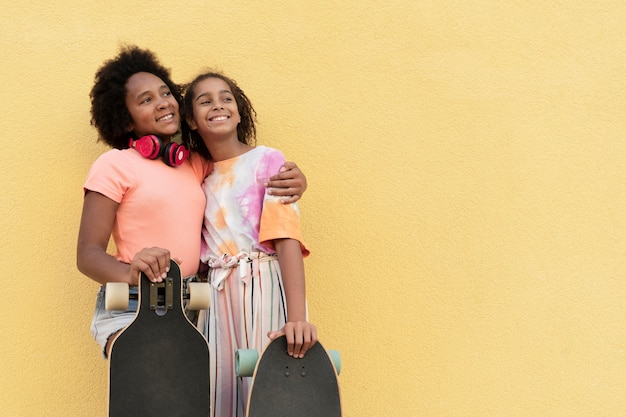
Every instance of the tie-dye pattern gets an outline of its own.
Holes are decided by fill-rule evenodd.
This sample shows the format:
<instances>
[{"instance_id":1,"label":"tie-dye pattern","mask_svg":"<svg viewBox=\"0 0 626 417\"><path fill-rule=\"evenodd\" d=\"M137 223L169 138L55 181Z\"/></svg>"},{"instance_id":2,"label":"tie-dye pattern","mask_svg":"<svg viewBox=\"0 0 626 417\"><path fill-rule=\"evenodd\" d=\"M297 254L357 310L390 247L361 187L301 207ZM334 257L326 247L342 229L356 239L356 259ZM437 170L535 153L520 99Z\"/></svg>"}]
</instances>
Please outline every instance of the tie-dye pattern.
<instances>
[{"instance_id":1,"label":"tie-dye pattern","mask_svg":"<svg viewBox=\"0 0 626 417\"><path fill-rule=\"evenodd\" d=\"M281 152L271 148L259 146L236 158L215 163L214 171L204 181L203 186L207 199L203 232L201 260L210 265L209 279L212 284L212 309L201 314L198 325L208 339L211 347L211 377L213 416L226 417L244 417L250 382L250 378L236 378L234 370L234 350L241 348L262 350L269 341L266 334L271 330L279 330L286 322L286 301L279 267L272 240L280 238L289 238L299 240L304 257L309 253L302 238L297 204L282 204L279 198L269 196L265 191L264 182L271 176L278 172L285 160Z\"/></svg>"}]
</instances>

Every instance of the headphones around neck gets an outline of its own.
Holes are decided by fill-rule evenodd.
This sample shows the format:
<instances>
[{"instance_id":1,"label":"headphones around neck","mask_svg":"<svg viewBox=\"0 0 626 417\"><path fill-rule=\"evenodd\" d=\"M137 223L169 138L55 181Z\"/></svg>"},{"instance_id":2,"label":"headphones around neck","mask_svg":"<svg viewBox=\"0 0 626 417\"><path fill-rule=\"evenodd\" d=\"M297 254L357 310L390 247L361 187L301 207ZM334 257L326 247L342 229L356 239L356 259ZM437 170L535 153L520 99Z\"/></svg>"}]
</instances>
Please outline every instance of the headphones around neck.
<instances>
[{"instance_id":1,"label":"headphones around neck","mask_svg":"<svg viewBox=\"0 0 626 417\"><path fill-rule=\"evenodd\" d=\"M181 165L189 156L189 151L182 145L172 142L164 146L162 140L158 137L154 135L149 135L136 139L130 138L128 147L136 149L143 157L153 160L161 157L166 164L173 167Z\"/></svg>"}]
</instances>

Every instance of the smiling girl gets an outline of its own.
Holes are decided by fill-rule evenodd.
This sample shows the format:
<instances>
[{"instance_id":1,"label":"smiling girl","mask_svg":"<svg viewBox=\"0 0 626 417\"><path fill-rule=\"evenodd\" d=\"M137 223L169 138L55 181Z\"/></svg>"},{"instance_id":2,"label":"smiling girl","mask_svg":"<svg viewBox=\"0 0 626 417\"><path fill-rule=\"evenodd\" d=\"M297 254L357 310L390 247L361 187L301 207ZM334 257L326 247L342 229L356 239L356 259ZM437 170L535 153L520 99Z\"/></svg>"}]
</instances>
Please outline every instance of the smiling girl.
<instances>
[{"instance_id":1,"label":"smiling girl","mask_svg":"<svg viewBox=\"0 0 626 417\"><path fill-rule=\"evenodd\" d=\"M209 265L209 281L212 285L211 310L200 316L199 327L207 334L211 350L213 403L216 416L243 416L250 384L249 378L235 378L234 353L239 348L261 350L278 334L286 334L289 354L300 359L317 340L316 327L307 320L303 257L310 254L302 237L297 203L282 204L279 199L268 194L263 185L267 178L285 162L281 151L263 146L254 146L256 132L254 121L256 113L247 97L234 81L219 73L211 72L200 75L186 89L184 100L183 141L200 154L214 161L214 170L205 180L202 186L207 198L203 229L203 246L200 259Z\"/></svg>"}]
</instances>

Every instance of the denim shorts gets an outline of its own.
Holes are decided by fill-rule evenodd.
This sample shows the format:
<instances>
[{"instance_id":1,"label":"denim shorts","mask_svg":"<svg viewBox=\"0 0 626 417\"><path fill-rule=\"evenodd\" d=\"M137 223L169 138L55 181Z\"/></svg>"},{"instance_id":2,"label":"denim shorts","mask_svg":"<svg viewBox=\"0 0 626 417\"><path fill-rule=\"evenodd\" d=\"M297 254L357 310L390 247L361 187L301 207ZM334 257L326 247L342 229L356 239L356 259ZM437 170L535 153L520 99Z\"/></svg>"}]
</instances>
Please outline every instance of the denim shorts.
<instances>
[{"instance_id":1,"label":"denim shorts","mask_svg":"<svg viewBox=\"0 0 626 417\"><path fill-rule=\"evenodd\" d=\"M97 294L95 309L91 326L91 333L95 340L101 346L103 358L107 359L106 349L106 345L109 338L132 322L136 316L138 304L136 297L138 291L138 287L130 287L129 292L131 296L136 296L129 299L128 308L126 311L109 311L105 309L105 300L106 286L101 286ZM198 281L198 276L191 276L183 279L183 291L186 291L187 283L190 282ZM192 317L198 314L196 311L189 311L184 307L185 312L194 325L198 317ZM184 302L186 307L187 301Z\"/></svg>"}]
</instances>

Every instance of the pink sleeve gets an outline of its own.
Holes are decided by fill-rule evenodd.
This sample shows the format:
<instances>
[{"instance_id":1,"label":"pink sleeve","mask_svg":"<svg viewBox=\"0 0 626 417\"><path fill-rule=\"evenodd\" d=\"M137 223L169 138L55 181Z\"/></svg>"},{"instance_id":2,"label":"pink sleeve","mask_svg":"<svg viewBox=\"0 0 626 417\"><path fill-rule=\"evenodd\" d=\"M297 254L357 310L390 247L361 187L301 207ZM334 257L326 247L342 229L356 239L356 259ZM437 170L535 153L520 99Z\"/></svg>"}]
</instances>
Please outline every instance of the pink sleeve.
<instances>
[{"instance_id":1,"label":"pink sleeve","mask_svg":"<svg viewBox=\"0 0 626 417\"><path fill-rule=\"evenodd\" d=\"M103 195L120 204L124 195L133 184L134 172L134 168L128 159L124 157L121 151L114 149L101 155L93 164L88 174L84 187L84 192L88 191L95 191Z\"/></svg>"}]
</instances>

